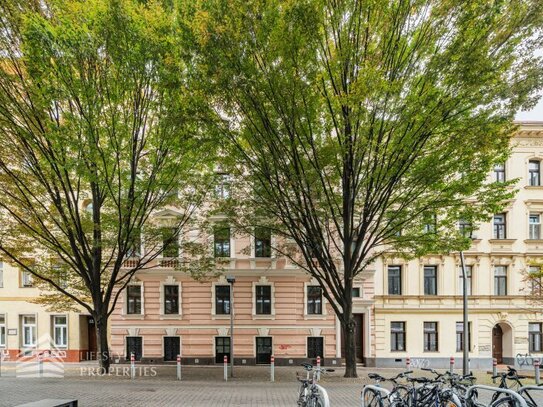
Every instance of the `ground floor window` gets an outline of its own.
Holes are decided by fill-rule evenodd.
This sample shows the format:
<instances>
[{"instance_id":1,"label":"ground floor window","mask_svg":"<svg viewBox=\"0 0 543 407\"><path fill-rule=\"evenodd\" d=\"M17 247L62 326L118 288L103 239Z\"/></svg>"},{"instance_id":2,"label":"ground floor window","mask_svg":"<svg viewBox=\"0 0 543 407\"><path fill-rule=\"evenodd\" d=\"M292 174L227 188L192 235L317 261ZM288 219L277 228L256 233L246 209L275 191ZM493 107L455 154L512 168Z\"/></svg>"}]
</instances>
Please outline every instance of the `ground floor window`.
<instances>
[{"instance_id":1,"label":"ground floor window","mask_svg":"<svg viewBox=\"0 0 543 407\"><path fill-rule=\"evenodd\" d=\"M215 363L223 363L224 360L224 356L228 356L227 357L228 362L230 362L230 337L215 337Z\"/></svg>"},{"instance_id":2,"label":"ground floor window","mask_svg":"<svg viewBox=\"0 0 543 407\"><path fill-rule=\"evenodd\" d=\"M405 336L405 322L391 322L391 351L406 351Z\"/></svg>"},{"instance_id":3,"label":"ground floor window","mask_svg":"<svg viewBox=\"0 0 543 407\"><path fill-rule=\"evenodd\" d=\"M126 359L130 359L132 353L134 353L135 360L137 361L141 360L142 356L142 337L131 336L127 336L126 339Z\"/></svg>"},{"instance_id":4,"label":"ground floor window","mask_svg":"<svg viewBox=\"0 0 543 407\"><path fill-rule=\"evenodd\" d=\"M457 322L456 325L456 352L460 352L464 350L465 337L464 333L463 322ZM468 349L471 349L471 322L468 323L469 340L468 345Z\"/></svg>"},{"instance_id":5,"label":"ground floor window","mask_svg":"<svg viewBox=\"0 0 543 407\"><path fill-rule=\"evenodd\" d=\"M315 358L319 356L322 358L324 356L323 337L308 337L307 340L307 357L310 358Z\"/></svg>"},{"instance_id":6,"label":"ground floor window","mask_svg":"<svg viewBox=\"0 0 543 407\"><path fill-rule=\"evenodd\" d=\"M541 352L543 348L542 343L543 336L542 333L542 323L529 323L529 352Z\"/></svg>"},{"instance_id":7,"label":"ground floor window","mask_svg":"<svg viewBox=\"0 0 543 407\"><path fill-rule=\"evenodd\" d=\"M164 336L164 361L176 361L178 355L180 355L180 336Z\"/></svg>"},{"instance_id":8,"label":"ground floor window","mask_svg":"<svg viewBox=\"0 0 543 407\"><path fill-rule=\"evenodd\" d=\"M272 337L256 337L256 364L269 364L271 360L272 350Z\"/></svg>"},{"instance_id":9,"label":"ground floor window","mask_svg":"<svg viewBox=\"0 0 543 407\"><path fill-rule=\"evenodd\" d=\"M22 316L22 320L23 342L23 347L32 347L36 346L36 316Z\"/></svg>"},{"instance_id":10,"label":"ground floor window","mask_svg":"<svg viewBox=\"0 0 543 407\"><path fill-rule=\"evenodd\" d=\"M6 345L6 321L5 316L4 314L0 314L0 347L5 347Z\"/></svg>"},{"instance_id":11,"label":"ground floor window","mask_svg":"<svg viewBox=\"0 0 543 407\"><path fill-rule=\"evenodd\" d=\"M434 352L438 351L438 326L437 322L424 322L424 351L429 352Z\"/></svg>"},{"instance_id":12,"label":"ground floor window","mask_svg":"<svg viewBox=\"0 0 543 407\"><path fill-rule=\"evenodd\" d=\"M63 315L64 316L53 316L53 338L55 346L60 347L67 347L67 317Z\"/></svg>"}]
</instances>

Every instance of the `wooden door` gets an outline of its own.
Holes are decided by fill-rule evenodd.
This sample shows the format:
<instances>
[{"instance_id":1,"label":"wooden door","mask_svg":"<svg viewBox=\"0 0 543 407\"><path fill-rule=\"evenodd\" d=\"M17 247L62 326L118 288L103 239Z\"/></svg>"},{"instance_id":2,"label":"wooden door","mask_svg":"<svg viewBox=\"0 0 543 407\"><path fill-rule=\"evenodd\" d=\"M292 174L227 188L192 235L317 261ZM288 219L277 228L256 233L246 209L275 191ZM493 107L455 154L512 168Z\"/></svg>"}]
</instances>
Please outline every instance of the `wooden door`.
<instances>
[{"instance_id":1,"label":"wooden door","mask_svg":"<svg viewBox=\"0 0 543 407\"><path fill-rule=\"evenodd\" d=\"M97 347L96 328L95 323L93 318L89 316L87 319L88 346L88 348L86 360L97 360Z\"/></svg>"},{"instance_id":2,"label":"wooden door","mask_svg":"<svg viewBox=\"0 0 543 407\"><path fill-rule=\"evenodd\" d=\"M272 352L272 337L256 337L256 364L270 364Z\"/></svg>"},{"instance_id":3,"label":"wooden door","mask_svg":"<svg viewBox=\"0 0 543 407\"><path fill-rule=\"evenodd\" d=\"M364 314L352 314L355 321L355 346L356 356L357 362L363 362L364 343L363 341L364 335L364 325L363 327L364 319ZM342 332L341 339L341 356L345 358L345 341Z\"/></svg>"},{"instance_id":4,"label":"wooden door","mask_svg":"<svg viewBox=\"0 0 543 407\"><path fill-rule=\"evenodd\" d=\"M180 355L180 338L177 336L164 336L164 361L177 361L177 355Z\"/></svg>"},{"instance_id":5,"label":"wooden door","mask_svg":"<svg viewBox=\"0 0 543 407\"><path fill-rule=\"evenodd\" d=\"M498 364L503 363L503 333L501 328L499 325L495 325L492 331L492 356L496 359Z\"/></svg>"}]
</instances>

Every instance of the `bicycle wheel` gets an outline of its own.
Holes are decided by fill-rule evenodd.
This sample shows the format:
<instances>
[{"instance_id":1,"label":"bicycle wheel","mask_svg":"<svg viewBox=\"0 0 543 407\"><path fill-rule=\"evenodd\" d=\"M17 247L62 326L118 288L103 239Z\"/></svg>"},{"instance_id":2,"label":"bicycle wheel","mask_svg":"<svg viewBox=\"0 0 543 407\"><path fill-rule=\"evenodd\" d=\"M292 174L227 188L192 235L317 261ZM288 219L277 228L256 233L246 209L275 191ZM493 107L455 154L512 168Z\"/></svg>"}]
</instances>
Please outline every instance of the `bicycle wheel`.
<instances>
[{"instance_id":1,"label":"bicycle wheel","mask_svg":"<svg viewBox=\"0 0 543 407\"><path fill-rule=\"evenodd\" d=\"M518 405L517 404L513 398L509 397L503 397L505 398L501 398L496 401L492 403L491 403L489 407L515 407Z\"/></svg>"},{"instance_id":2,"label":"bicycle wheel","mask_svg":"<svg viewBox=\"0 0 543 407\"><path fill-rule=\"evenodd\" d=\"M324 403L320 396L318 395L312 395L309 400L307 404L308 407L324 407Z\"/></svg>"},{"instance_id":3,"label":"bicycle wheel","mask_svg":"<svg viewBox=\"0 0 543 407\"><path fill-rule=\"evenodd\" d=\"M381 396L380 392L370 388L371 389L365 389L364 394L364 406L367 407L386 407L382 400L382 396Z\"/></svg>"}]
</instances>

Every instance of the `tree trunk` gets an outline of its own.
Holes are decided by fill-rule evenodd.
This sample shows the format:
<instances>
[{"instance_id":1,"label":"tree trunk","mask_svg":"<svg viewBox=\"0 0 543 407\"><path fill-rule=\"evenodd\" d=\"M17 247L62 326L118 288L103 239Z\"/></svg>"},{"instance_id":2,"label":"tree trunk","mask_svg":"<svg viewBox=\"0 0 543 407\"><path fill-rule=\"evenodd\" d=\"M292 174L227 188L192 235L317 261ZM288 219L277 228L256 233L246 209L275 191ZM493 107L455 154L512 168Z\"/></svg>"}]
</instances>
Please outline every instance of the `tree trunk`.
<instances>
[{"instance_id":1,"label":"tree trunk","mask_svg":"<svg viewBox=\"0 0 543 407\"><path fill-rule=\"evenodd\" d=\"M110 363L110 355L108 341L108 332L107 328L108 324L108 320L107 316L95 316L96 326L97 348L100 371L104 374L109 373Z\"/></svg>"},{"instance_id":2,"label":"tree trunk","mask_svg":"<svg viewBox=\"0 0 543 407\"><path fill-rule=\"evenodd\" d=\"M352 312L348 312L348 315L344 313L344 318L342 321L342 330L343 336L345 343L345 365L346 363L345 373L344 377L349 378L354 378L358 377L357 373L356 348L355 326L355 322L353 318Z\"/></svg>"}]
</instances>

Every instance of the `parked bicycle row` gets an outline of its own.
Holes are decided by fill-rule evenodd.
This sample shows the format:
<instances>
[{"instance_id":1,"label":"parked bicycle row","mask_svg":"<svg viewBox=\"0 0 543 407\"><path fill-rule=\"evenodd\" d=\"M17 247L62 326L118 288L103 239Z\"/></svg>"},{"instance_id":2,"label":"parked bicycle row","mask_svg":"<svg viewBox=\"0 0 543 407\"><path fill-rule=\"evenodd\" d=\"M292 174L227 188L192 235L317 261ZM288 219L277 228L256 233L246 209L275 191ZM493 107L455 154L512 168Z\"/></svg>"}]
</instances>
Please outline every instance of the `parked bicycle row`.
<instances>
[{"instance_id":1,"label":"parked bicycle row","mask_svg":"<svg viewBox=\"0 0 543 407\"><path fill-rule=\"evenodd\" d=\"M416 376L413 371L405 371L394 376L388 378L376 373L371 373L367 376L376 383L363 386L361 394L361 407L543 407L543 385L537 386L524 385L521 381L527 378L519 374L515 368L508 367L507 371L498 373L492 376L492 380L499 381L498 386L477 385L474 374L462 375L449 371L441 373L429 368L420 369L426 372L426 376ZM315 367L310 364L302 364L306 373L304 378L297 375L300 386L297 403L301 407L330 407L330 399L327 390L318 383L321 374L325 374L334 370L319 367Z\"/></svg>"}]
</instances>

